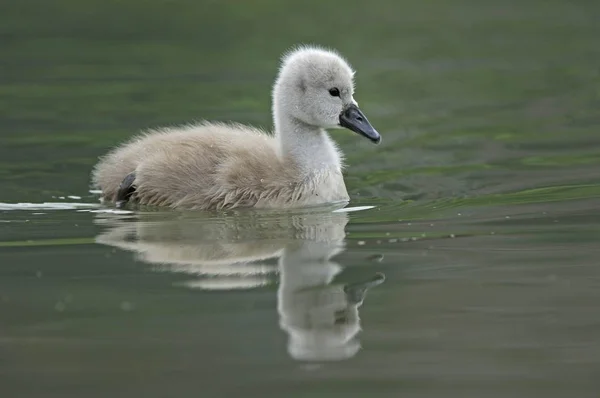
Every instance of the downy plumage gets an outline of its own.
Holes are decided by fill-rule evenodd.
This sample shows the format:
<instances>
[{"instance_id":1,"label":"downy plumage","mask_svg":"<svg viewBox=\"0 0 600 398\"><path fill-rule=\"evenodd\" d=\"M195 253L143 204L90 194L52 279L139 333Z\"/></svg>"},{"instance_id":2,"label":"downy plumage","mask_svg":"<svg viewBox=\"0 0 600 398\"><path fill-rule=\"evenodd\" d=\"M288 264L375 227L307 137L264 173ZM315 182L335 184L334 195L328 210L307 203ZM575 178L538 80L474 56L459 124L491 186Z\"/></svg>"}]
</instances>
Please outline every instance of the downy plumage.
<instances>
[{"instance_id":1,"label":"downy plumage","mask_svg":"<svg viewBox=\"0 0 600 398\"><path fill-rule=\"evenodd\" d=\"M325 129L347 128L364 136L376 143L380 143L380 136L360 110L354 98L354 71L340 55L332 51L314 47L300 47L284 55L279 73L272 91L274 131L273 135L255 128L235 123L211 122L151 130L118 147L102 158L93 171L93 184L102 190L103 200L120 204L130 201L141 204L194 209L226 209L240 207L271 208L290 208L350 200L342 175L342 156L337 146L330 138Z\"/></svg>"}]
</instances>

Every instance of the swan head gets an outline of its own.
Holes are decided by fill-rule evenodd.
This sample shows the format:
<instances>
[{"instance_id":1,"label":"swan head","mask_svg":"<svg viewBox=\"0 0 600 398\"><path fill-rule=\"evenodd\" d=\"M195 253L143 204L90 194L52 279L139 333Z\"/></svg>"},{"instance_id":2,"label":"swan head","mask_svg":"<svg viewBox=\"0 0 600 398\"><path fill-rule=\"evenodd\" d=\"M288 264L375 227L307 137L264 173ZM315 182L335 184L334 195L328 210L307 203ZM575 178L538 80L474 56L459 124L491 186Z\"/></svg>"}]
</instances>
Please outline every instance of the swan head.
<instances>
[{"instance_id":1,"label":"swan head","mask_svg":"<svg viewBox=\"0 0 600 398\"><path fill-rule=\"evenodd\" d=\"M345 59L336 52L316 47L299 47L284 55L279 73L273 89L273 104L276 121L279 116L284 115L291 117L294 121L325 129L340 128L346 128L363 136L375 143L379 143L381 139L380 135L373 127L359 108L354 98L354 71Z\"/></svg>"}]
</instances>

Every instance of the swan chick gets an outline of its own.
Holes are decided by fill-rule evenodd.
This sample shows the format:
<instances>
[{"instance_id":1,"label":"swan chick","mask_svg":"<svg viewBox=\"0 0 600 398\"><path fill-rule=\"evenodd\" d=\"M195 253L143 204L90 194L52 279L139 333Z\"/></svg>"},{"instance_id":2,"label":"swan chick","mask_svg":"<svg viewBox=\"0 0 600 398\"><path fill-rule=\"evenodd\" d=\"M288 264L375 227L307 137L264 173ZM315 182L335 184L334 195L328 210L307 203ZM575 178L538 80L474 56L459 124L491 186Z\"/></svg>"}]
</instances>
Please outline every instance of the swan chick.
<instances>
[{"instance_id":1,"label":"swan chick","mask_svg":"<svg viewBox=\"0 0 600 398\"><path fill-rule=\"evenodd\" d=\"M343 163L341 151L329 136L326 130L344 128L365 137L374 143L379 143L381 138L360 109L354 98L354 71L345 59L333 50L303 46L284 54L272 91L272 111L274 130L272 134L253 127L231 122L208 122L149 130L133 138L102 157L92 172L92 184L102 191L102 201L116 203L118 207L130 202L141 205L162 206L174 208L217 210L247 207L284 209L350 201L342 174Z\"/></svg>"}]
</instances>

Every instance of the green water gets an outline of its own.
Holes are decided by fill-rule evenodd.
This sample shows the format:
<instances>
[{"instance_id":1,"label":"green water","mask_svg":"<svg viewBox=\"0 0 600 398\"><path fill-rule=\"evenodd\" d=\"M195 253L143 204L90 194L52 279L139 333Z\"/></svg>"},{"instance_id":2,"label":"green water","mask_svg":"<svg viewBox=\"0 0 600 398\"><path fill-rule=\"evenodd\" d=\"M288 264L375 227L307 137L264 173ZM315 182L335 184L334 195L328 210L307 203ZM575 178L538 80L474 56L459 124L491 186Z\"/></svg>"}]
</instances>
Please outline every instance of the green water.
<instances>
[{"instance_id":1,"label":"green water","mask_svg":"<svg viewBox=\"0 0 600 398\"><path fill-rule=\"evenodd\" d=\"M596 397L600 388L600 131L600 5L591 1L352 1L128 1L20 0L1 5L0 17L0 396L5 397L539 397ZM112 212L102 207L89 187L89 174L98 157L140 129L204 119L233 120L270 129L270 89L281 53L296 43L315 43L338 48L356 69L356 99L384 140L378 147L342 129L331 133L347 157L346 181L351 195L350 213L327 208L290 212Z\"/></svg>"}]
</instances>

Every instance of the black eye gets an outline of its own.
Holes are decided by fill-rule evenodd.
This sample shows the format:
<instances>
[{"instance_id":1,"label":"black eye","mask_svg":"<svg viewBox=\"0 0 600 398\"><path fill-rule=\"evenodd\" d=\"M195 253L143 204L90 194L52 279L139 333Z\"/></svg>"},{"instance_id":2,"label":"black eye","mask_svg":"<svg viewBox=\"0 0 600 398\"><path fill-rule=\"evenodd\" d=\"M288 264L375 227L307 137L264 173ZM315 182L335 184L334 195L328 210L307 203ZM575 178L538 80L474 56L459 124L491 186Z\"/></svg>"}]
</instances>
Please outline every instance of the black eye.
<instances>
[{"instance_id":1,"label":"black eye","mask_svg":"<svg viewBox=\"0 0 600 398\"><path fill-rule=\"evenodd\" d=\"M339 89L334 87L334 88L329 89L329 92L331 96L338 97L340 96L340 92Z\"/></svg>"}]
</instances>

